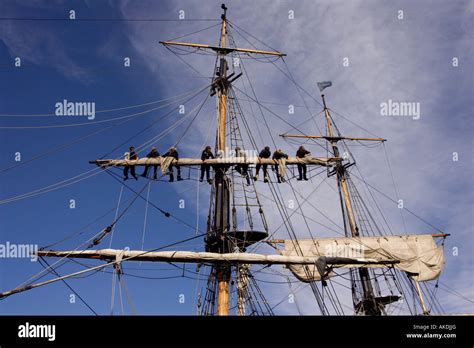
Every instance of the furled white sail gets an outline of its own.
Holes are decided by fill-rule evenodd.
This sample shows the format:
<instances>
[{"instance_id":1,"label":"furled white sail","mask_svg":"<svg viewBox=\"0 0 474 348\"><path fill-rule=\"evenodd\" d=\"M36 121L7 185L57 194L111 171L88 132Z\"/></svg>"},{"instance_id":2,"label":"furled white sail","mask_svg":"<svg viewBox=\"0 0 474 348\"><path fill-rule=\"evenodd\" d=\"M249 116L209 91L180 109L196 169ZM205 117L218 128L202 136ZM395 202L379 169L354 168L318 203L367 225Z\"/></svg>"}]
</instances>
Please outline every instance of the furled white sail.
<instances>
[{"instance_id":1,"label":"furled white sail","mask_svg":"<svg viewBox=\"0 0 474 348\"><path fill-rule=\"evenodd\" d=\"M425 281L436 279L440 274L444 265L444 256L442 247L437 246L432 235L423 235L385 236L376 237L342 238L300 239L296 242L291 240L286 240L284 249L280 250L284 256L331 257L373 259L381 261L391 259L400 261L392 266L407 273L416 281ZM288 265L288 267L297 278L303 281L321 280L321 275L318 271L316 265ZM331 267L361 267L360 263L344 265L330 266ZM387 267L390 265L377 265L371 264L363 267ZM328 272L327 277L331 277L331 272Z\"/></svg>"},{"instance_id":2,"label":"furled white sail","mask_svg":"<svg viewBox=\"0 0 474 348\"><path fill-rule=\"evenodd\" d=\"M248 164L268 164L273 165L278 164L278 161L270 158L261 158L249 156L247 157L224 157L205 160L203 161L199 158L181 158L178 160L172 159L170 164L174 165L191 166L204 164L215 165L223 164L232 165L245 163ZM141 158L137 160L115 159L101 159L90 162L102 167L119 166L124 166L128 165L132 166L161 165L165 158L163 157L159 157L155 158ZM285 161L286 165L305 164L312 165L329 166L341 159L338 157L332 157L328 158L322 157L314 157L308 156L304 158L290 157Z\"/></svg>"}]
</instances>

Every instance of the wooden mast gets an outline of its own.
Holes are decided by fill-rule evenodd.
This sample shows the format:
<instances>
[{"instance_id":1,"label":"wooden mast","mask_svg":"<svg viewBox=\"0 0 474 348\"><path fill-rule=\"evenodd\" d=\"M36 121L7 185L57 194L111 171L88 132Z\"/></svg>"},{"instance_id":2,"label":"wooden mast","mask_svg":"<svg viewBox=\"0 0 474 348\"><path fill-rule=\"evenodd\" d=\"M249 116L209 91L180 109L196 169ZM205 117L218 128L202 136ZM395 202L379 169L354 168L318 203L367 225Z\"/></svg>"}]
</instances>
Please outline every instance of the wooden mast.
<instances>
[{"instance_id":1,"label":"wooden mast","mask_svg":"<svg viewBox=\"0 0 474 348\"><path fill-rule=\"evenodd\" d=\"M223 3L221 7L223 9L220 40L218 47L204 44L187 43L171 41L160 41L161 44L168 46L176 46L193 47L199 49L211 50L218 53L218 67L215 73L215 77L211 87L211 96L217 91L218 105L216 144L216 150L222 154L226 151L226 136L227 92L231 83L242 75L232 76L235 74L227 75L227 66L226 55L233 52L249 54L255 54L270 55L280 57L286 55L276 51L268 51L253 49L226 47L227 24L226 15L227 7ZM227 253L232 252L227 234L229 230L230 213L230 199L229 180L226 176L226 172L232 163L227 163L223 165L215 166L215 173L213 186L214 190L212 198L213 214L208 221L208 230L206 238L206 251L218 253ZM217 315L228 315L229 283L231 275L231 269L228 264L224 263L220 265L216 265L218 289ZM319 160L314 164L323 164ZM202 164L201 160L198 164Z\"/></svg>"},{"instance_id":2,"label":"wooden mast","mask_svg":"<svg viewBox=\"0 0 474 348\"><path fill-rule=\"evenodd\" d=\"M219 61L220 63L219 76L222 81L218 94L218 140L217 148L221 153L225 153L226 137L226 122L227 100L227 83L226 79L227 73L227 63L224 54L219 53ZM229 285L231 270L228 265L222 264L217 266L217 315L226 317L229 313ZM229 197L229 193L224 178L225 174L223 169L215 182L217 195L216 204L216 208L219 212L216 217L220 216L226 220L225 218L228 213L228 209ZM220 43L221 48L225 48L226 28L226 5L222 4L222 8L224 12L221 17L222 21ZM222 239L227 224L219 226L214 220L213 227L219 230Z\"/></svg>"},{"instance_id":3,"label":"wooden mast","mask_svg":"<svg viewBox=\"0 0 474 348\"><path fill-rule=\"evenodd\" d=\"M430 313L426 306L419 283L419 282L415 280L414 282L415 282L416 291L419 298L421 307L424 315L429 315Z\"/></svg>"},{"instance_id":4,"label":"wooden mast","mask_svg":"<svg viewBox=\"0 0 474 348\"><path fill-rule=\"evenodd\" d=\"M350 199L346 179L342 172L341 175L338 175L339 184L343 193L343 197L347 212L352 236L355 237L359 236L358 228L355 221L352 205ZM326 106L324 95L321 95L323 100L325 116L327 124L329 138L334 138L333 133L331 121L329 114L328 108ZM339 157L339 151L337 145L337 141L332 139L331 144L335 156ZM337 172L340 172L339 168L337 168Z\"/></svg>"},{"instance_id":5,"label":"wooden mast","mask_svg":"<svg viewBox=\"0 0 474 348\"><path fill-rule=\"evenodd\" d=\"M226 87L220 90L218 95L219 101L218 114L219 112L218 133L218 151L225 151L225 142L226 122L227 96L227 92ZM222 16L222 20L220 42L220 47L223 48L225 47L226 32L226 11L227 9L223 3L222 7L225 13ZM225 79L227 74L226 70L227 70L226 64L221 64L226 61L223 54L219 53L220 67L220 74L221 78Z\"/></svg>"},{"instance_id":6,"label":"wooden mast","mask_svg":"<svg viewBox=\"0 0 474 348\"><path fill-rule=\"evenodd\" d=\"M336 170L338 182L346 210L352 237L359 237L359 230L356 222L352 205L347 184L347 177L348 175L346 169L342 163L338 162L336 165ZM363 292L362 306L364 313L371 315L380 315L381 313L380 309L377 304L375 299L369 273L367 269L359 269L360 280L362 284ZM326 105L324 94L321 95L323 101L324 109L328 130L328 134L333 150L334 156L339 157L339 150L337 144L337 138L334 137L329 111Z\"/></svg>"},{"instance_id":7,"label":"wooden mast","mask_svg":"<svg viewBox=\"0 0 474 348\"><path fill-rule=\"evenodd\" d=\"M335 174L337 174L338 184L341 202L348 218L351 236L356 238L360 236L354 213L347 183L349 177L345 166L339 159L335 166ZM340 158L337 142L341 140L368 141L379 141L383 142L387 140L383 138L342 137L334 135L333 128L329 111L326 105L324 93L321 95L323 102L324 110L327 126L327 135L298 135L282 134L281 137L307 138L310 139L324 139L330 142L333 150L334 158ZM358 269L363 291L363 298L360 304L363 312L369 315L381 315L381 310L374 295L373 289L369 273L367 269Z\"/></svg>"}]
</instances>

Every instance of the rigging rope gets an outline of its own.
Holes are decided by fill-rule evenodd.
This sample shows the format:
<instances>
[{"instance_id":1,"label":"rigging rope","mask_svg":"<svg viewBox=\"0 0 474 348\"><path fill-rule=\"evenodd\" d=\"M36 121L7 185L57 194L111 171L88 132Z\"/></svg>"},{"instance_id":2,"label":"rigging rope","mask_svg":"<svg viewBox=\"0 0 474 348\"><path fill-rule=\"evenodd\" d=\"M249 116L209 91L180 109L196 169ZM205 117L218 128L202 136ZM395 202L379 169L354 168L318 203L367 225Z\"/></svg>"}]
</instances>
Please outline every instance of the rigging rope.
<instances>
[{"instance_id":1,"label":"rigging rope","mask_svg":"<svg viewBox=\"0 0 474 348\"><path fill-rule=\"evenodd\" d=\"M146 231L147 217L149 202L149 197L151 184L151 180L148 184L148 188L147 193L145 207L145 214L144 219L142 237L141 248L143 251L144 247L145 235Z\"/></svg>"},{"instance_id":2,"label":"rigging rope","mask_svg":"<svg viewBox=\"0 0 474 348\"><path fill-rule=\"evenodd\" d=\"M79 123L68 124L62 125L54 125L32 126L0 126L0 129L43 129L62 128L66 128L99 124L115 121L121 120L134 119L138 117L160 109L176 103L176 101L175 101L162 105L143 111L134 113L127 115L112 118L104 120L83 122ZM207 84L202 90L198 91L191 99L198 94L209 87ZM166 113L164 117L170 114ZM153 124L157 122L155 121Z\"/></svg>"},{"instance_id":3,"label":"rigging rope","mask_svg":"<svg viewBox=\"0 0 474 348\"><path fill-rule=\"evenodd\" d=\"M418 219L423 222L437 231L441 233L445 233L443 231L430 223L409 209L404 206L403 210L405 210ZM398 205L398 201L387 195L372 185L368 183L366 184L369 186L378 193L387 199ZM356 175L352 174L354 177L362 181L362 179Z\"/></svg>"},{"instance_id":4,"label":"rigging rope","mask_svg":"<svg viewBox=\"0 0 474 348\"><path fill-rule=\"evenodd\" d=\"M85 172L78 175L70 178L45 187L12 197L0 201L0 205L3 204L9 203L49 192L55 190L60 189L84 180L96 175L102 173L102 168L98 167ZM193 111L184 118L177 122L161 133L154 137L149 140L142 145L137 147L137 153L141 152L140 148L147 146L148 144L158 140L177 127L187 119L185 118L191 116ZM152 126L150 125L145 128L146 129L141 130L138 134ZM172 112L168 112L164 117L165 117ZM119 147L115 147L111 152L116 150L115 149ZM136 133L132 138L136 136ZM83 176L89 173L89 175ZM151 124L158 122L156 121ZM195 97L193 96L191 99Z\"/></svg>"},{"instance_id":5,"label":"rigging rope","mask_svg":"<svg viewBox=\"0 0 474 348\"><path fill-rule=\"evenodd\" d=\"M136 200L139 194L140 193L136 193L137 195L133 198L129 204L122 212L119 216L115 218L113 222L106 228L101 230L92 237L74 249L74 251L78 249L82 246L84 246L88 249L95 245L99 244L104 237L110 232L118 221L124 216L126 212L132 205ZM45 271L49 271L46 269L32 276L18 286L21 286L31 281L31 282L41 276L41 279L45 275ZM51 265L50 268L51 268L63 260L67 259L67 255L62 257ZM141 193L146 186L145 185L140 192ZM57 244L55 243L49 246ZM45 249L43 246L42 250Z\"/></svg>"},{"instance_id":6,"label":"rigging rope","mask_svg":"<svg viewBox=\"0 0 474 348\"><path fill-rule=\"evenodd\" d=\"M167 98L144 103L121 107L108 109L100 110L95 111L95 113L103 113L126 110L133 108L137 108L141 107L173 100L193 93L196 90L191 90L178 95ZM33 117L52 116L57 117L56 113L48 113L46 114L0 114L0 117Z\"/></svg>"},{"instance_id":7,"label":"rigging rope","mask_svg":"<svg viewBox=\"0 0 474 348\"><path fill-rule=\"evenodd\" d=\"M220 21L220 19L208 19L206 18L186 19L152 18L76 18L73 22L207 22ZM40 21L69 22L72 20L68 18L46 18L24 17L0 17L0 21Z\"/></svg>"},{"instance_id":8,"label":"rigging rope","mask_svg":"<svg viewBox=\"0 0 474 348\"><path fill-rule=\"evenodd\" d=\"M98 168L94 168L78 175L74 176L70 178L47 186L42 188L31 191L26 193L0 200L0 205L9 203L28 198L38 195L53 191L82 181L99 174L103 172Z\"/></svg>"},{"instance_id":9,"label":"rigging rope","mask_svg":"<svg viewBox=\"0 0 474 348\"><path fill-rule=\"evenodd\" d=\"M120 205L121 199L123 192L123 186L124 188L123 184L120 189L119 197L118 200L115 215L114 221L117 221L118 214ZM114 234L116 227L117 224L115 223L112 228L110 241L109 242L109 248L111 248Z\"/></svg>"},{"instance_id":10,"label":"rigging rope","mask_svg":"<svg viewBox=\"0 0 474 348\"><path fill-rule=\"evenodd\" d=\"M71 146L81 142L89 138L123 124L128 122L140 116L139 114L138 116L126 119L126 120L98 130L85 136L79 137L70 142L64 143L56 147L34 156L31 158L20 162L14 165L0 169L0 174L10 170L32 162L39 159L43 158L49 155L65 149ZM174 110L173 108L170 112L160 117L134 136L136 136L141 133L148 129L153 125L162 120L170 114ZM203 88L198 90L194 96L198 95L199 93L208 88L208 84ZM184 94L179 96L179 97L188 95L197 90L193 90ZM190 98L183 103L185 104L193 98ZM181 99L177 99L174 103L179 101ZM172 103L165 105L168 106L172 104ZM126 140L132 140L130 138Z\"/></svg>"},{"instance_id":11,"label":"rigging rope","mask_svg":"<svg viewBox=\"0 0 474 348\"><path fill-rule=\"evenodd\" d=\"M111 302L110 315L113 315L114 311L115 299L116 277L116 273L115 270L112 274L112 280L111 297Z\"/></svg>"},{"instance_id":12,"label":"rigging rope","mask_svg":"<svg viewBox=\"0 0 474 348\"><path fill-rule=\"evenodd\" d=\"M392 182L394 189L395 196L397 200L397 202L400 198L397 187L395 181L392 168L390 162L388 155L388 153L384 143L383 142L383 147L389 171L391 176ZM399 209L400 210L400 214L402 221L405 235L407 233L404 215L403 214L403 209Z\"/></svg>"},{"instance_id":13,"label":"rigging rope","mask_svg":"<svg viewBox=\"0 0 474 348\"><path fill-rule=\"evenodd\" d=\"M74 290L63 278L62 282L77 296L80 300L93 314L97 316L99 314L76 292L78 291ZM58 277L60 277L59 273L54 269L51 269L49 264L44 258L40 257L38 260L40 264L45 270L49 269L51 270L47 272L50 272L54 274ZM47 266L47 267L43 265L44 262Z\"/></svg>"}]
</instances>

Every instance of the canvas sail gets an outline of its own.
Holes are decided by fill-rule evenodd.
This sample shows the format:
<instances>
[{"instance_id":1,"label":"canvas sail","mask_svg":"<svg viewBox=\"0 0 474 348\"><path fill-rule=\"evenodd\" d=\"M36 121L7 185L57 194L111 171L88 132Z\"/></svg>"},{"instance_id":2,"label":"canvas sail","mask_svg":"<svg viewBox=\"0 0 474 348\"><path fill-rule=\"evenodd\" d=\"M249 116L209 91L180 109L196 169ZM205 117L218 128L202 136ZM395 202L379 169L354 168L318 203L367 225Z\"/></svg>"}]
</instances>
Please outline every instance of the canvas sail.
<instances>
[{"instance_id":1,"label":"canvas sail","mask_svg":"<svg viewBox=\"0 0 474 348\"><path fill-rule=\"evenodd\" d=\"M416 281L426 281L436 279L440 274L444 265L444 256L442 247L438 247L431 235L405 235L403 236L391 236L348 238L299 239L297 243L291 240L286 240L284 249L280 251L282 255L289 256L297 255L309 257L337 257L352 258L373 259L381 261L389 259L400 261L392 266L407 273ZM288 267L298 279L305 282L321 280L321 274L317 269L317 264L309 266L299 265L288 265ZM330 267L361 267L360 264L335 265ZM362 265L366 267L388 267L388 265L375 265ZM329 277L333 274L329 271L326 276Z\"/></svg>"}]
</instances>

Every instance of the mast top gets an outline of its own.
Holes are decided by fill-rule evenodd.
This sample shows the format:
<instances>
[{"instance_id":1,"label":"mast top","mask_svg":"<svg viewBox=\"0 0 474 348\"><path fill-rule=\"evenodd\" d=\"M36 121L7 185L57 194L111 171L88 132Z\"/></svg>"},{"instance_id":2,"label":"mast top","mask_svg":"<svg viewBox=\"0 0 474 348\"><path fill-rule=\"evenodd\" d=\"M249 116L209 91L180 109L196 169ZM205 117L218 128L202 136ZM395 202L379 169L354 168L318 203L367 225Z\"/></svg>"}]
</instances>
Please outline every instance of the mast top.
<instances>
[{"instance_id":1,"label":"mast top","mask_svg":"<svg viewBox=\"0 0 474 348\"><path fill-rule=\"evenodd\" d=\"M323 104L323 107L328 125L328 130L330 134L325 136L323 135L317 135L295 134L280 134L281 137L294 138L319 139L324 139L334 144L341 140L364 141L369 141L384 142L388 139L377 137L353 137L333 136L332 134L331 119L329 113L329 109L326 104L325 95L322 91L326 88L332 86L332 82L330 81L317 82L320 91Z\"/></svg>"},{"instance_id":2,"label":"mast top","mask_svg":"<svg viewBox=\"0 0 474 348\"><path fill-rule=\"evenodd\" d=\"M324 109L327 109L325 98L325 95L323 94L321 94L322 102L323 100L323 105Z\"/></svg>"},{"instance_id":3,"label":"mast top","mask_svg":"<svg viewBox=\"0 0 474 348\"><path fill-rule=\"evenodd\" d=\"M225 21L226 20L226 16L227 8L225 4L222 4L221 7L223 10L224 11L222 15L221 14L221 19Z\"/></svg>"}]
</instances>

